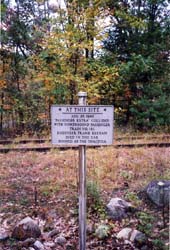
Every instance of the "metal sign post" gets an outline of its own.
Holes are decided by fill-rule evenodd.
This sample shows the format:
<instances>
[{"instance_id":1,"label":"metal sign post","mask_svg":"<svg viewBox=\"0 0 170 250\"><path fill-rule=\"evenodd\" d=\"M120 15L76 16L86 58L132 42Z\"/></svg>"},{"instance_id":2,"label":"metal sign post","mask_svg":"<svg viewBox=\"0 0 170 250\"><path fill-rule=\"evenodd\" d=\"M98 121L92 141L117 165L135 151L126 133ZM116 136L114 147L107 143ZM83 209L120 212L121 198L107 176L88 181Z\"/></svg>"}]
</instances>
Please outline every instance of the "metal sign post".
<instances>
[{"instance_id":1,"label":"metal sign post","mask_svg":"<svg viewBox=\"0 0 170 250\"><path fill-rule=\"evenodd\" d=\"M79 249L81 250L85 250L86 248L86 146L84 145L80 145L79 148ZM79 105L86 105L87 92L80 92L78 93L79 101Z\"/></svg>"},{"instance_id":2,"label":"metal sign post","mask_svg":"<svg viewBox=\"0 0 170 250\"><path fill-rule=\"evenodd\" d=\"M51 118L52 140L52 144L60 146L79 146L79 250L86 250L86 146L105 145L111 145L113 142L113 114L114 110L113 106L96 105L86 105L87 93L85 92L79 92L78 95L79 100L78 105L53 105L51 108Z\"/></svg>"}]
</instances>

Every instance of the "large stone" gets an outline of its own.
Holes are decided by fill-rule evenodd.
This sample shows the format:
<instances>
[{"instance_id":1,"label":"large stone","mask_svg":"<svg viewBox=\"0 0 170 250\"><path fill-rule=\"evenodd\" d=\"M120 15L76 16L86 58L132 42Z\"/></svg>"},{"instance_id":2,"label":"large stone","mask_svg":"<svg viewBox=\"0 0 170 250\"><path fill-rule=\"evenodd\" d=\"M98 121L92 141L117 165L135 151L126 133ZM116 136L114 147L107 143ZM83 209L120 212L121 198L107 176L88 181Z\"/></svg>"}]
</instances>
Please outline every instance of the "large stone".
<instances>
[{"instance_id":1,"label":"large stone","mask_svg":"<svg viewBox=\"0 0 170 250\"><path fill-rule=\"evenodd\" d=\"M133 209L132 205L124 200L120 198L112 198L109 203L108 203L106 207L108 214L112 219L117 220L122 220L122 219L127 217L129 211L130 213Z\"/></svg>"},{"instance_id":2,"label":"large stone","mask_svg":"<svg viewBox=\"0 0 170 250\"><path fill-rule=\"evenodd\" d=\"M169 206L170 200L170 180L154 180L150 182L145 189L145 191L149 199L155 204L160 207L165 206Z\"/></svg>"},{"instance_id":3,"label":"large stone","mask_svg":"<svg viewBox=\"0 0 170 250\"><path fill-rule=\"evenodd\" d=\"M41 234L40 228L39 227L34 220L33 221L30 217L26 217L17 224L12 233L12 237L19 240L24 240L30 238L38 238Z\"/></svg>"},{"instance_id":4,"label":"large stone","mask_svg":"<svg viewBox=\"0 0 170 250\"><path fill-rule=\"evenodd\" d=\"M122 240L127 241L127 240L135 244L135 246L139 247L145 245L146 245L147 241L147 238L145 234L135 229L127 228L122 229L117 235L117 238Z\"/></svg>"}]
</instances>

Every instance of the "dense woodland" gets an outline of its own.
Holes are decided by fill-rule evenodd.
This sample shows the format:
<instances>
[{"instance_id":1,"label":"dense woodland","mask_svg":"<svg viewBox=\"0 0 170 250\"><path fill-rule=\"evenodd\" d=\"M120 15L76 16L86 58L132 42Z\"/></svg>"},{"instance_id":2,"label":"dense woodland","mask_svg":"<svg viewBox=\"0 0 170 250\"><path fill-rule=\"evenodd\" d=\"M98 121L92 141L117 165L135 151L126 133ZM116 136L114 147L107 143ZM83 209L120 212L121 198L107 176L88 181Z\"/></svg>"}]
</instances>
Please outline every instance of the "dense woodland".
<instances>
[{"instance_id":1,"label":"dense woodland","mask_svg":"<svg viewBox=\"0 0 170 250\"><path fill-rule=\"evenodd\" d=\"M1 0L1 27L0 68L0 132L2 137L10 132L15 133L23 133L28 132L41 134L49 129L50 119L50 105L55 104L77 104L77 94L79 90L88 92L88 104L110 104L115 106L115 120L118 125L130 125L134 128L143 130L150 129L163 129L168 130L170 126L170 13L169 0L91 0L64 0L59 5L55 0L55 4L48 0L17 0L13 3L9 0Z\"/></svg>"}]
</instances>

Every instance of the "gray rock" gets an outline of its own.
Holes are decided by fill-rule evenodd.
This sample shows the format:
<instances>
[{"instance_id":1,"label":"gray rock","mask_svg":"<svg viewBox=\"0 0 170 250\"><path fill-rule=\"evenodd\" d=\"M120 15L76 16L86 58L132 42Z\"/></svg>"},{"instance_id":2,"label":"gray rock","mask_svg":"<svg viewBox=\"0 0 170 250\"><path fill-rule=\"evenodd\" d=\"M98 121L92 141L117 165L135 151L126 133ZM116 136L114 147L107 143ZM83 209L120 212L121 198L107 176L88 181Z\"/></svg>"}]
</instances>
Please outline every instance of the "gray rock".
<instances>
[{"instance_id":1,"label":"gray rock","mask_svg":"<svg viewBox=\"0 0 170 250\"><path fill-rule=\"evenodd\" d=\"M117 238L120 239L121 239L125 241L129 241L133 243L134 243L135 246L140 247L144 245L146 245L147 242L147 238L145 234L137 230L129 228L125 228L123 229L117 234Z\"/></svg>"},{"instance_id":2,"label":"gray rock","mask_svg":"<svg viewBox=\"0 0 170 250\"><path fill-rule=\"evenodd\" d=\"M46 242L44 243L45 249L46 247L49 248L54 248L56 244L53 242Z\"/></svg>"},{"instance_id":3,"label":"gray rock","mask_svg":"<svg viewBox=\"0 0 170 250\"><path fill-rule=\"evenodd\" d=\"M25 240L29 238L36 238L40 236L41 234L40 228L38 226L35 221L30 218L31 217L26 217L17 224L14 229L12 233L12 238L14 238L20 240Z\"/></svg>"},{"instance_id":4,"label":"gray rock","mask_svg":"<svg viewBox=\"0 0 170 250\"><path fill-rule=\"evenodd\" d=\"M4 231L2 232L0 232L0 242L7 240L10 236L8 232Z\"/></svg>"},{"instance_id":5,"label":"gray rock","mask_svg":"<svg viewBox=\"0 0 170 250\"><path fill-rule=\"evenodd\" d=\"M133 245L131 241L127 240L124 240L124 244L127 245L132 246ZM136 250L136 249L135 248L135 250Z\"/></svg>"},{"instance_id":6,"label":"gray rock","mask_svg":"<svg viewBox=\"0 0 170 250\"><path fill-rule=\"evenodd\" d=\"M48 233L48 237L51 238L55 236L60 233L58 229L54 229Z\"/></svg>"},{"instance_id":7,"label":"gray rock","mask_svg":"<svg viewBox=\"0 0 170 250\"><path fill-rule=\"evenodd\" d=\"M25 247L26 248L30 247L34 244L35 240L34 238L29 238L23 241L18 242L19 246L21 247Z\"/></svg>"},{"instance_id":8,"label":"gray rock","mask_svg":"<svg viewBox=\"0 0 170 250\"><path fill-rule=\"evenodd\" d=\"M39 240L35 241L34 246L35 249L38 250L45 250L45 248L43 244L39 241L37 241Z\"/></svg>"},{"instance_id":9,"label":"gray rock","mask_svg":"<svg viewBox=\"0 0 170 250\"><path fill-rule=\"evenodd\" d=\"M109 227L108 226L103 224L104 225L99 225L95 232L95 236L96 234L97 238L102 239L106 238L107 236L108 238L109 232Z\"/></svg>"},{"instance_id":10,"label":"gray rock","mask_svg":"<svg viewBox=\"0 0 170 250\"><path fill-rule=\"evenodd\" d=\"M137 230L133 230L133 231L130 238L131 241L134 242L135 246L140 247L144 245L146 245L147 241L147 238L145 234Z\"/></svg>"},{"instance_id":11,"label":"gray rock","mask_svg":"<svg viewBox=\"0 0 170 250\"><path fill-rule=\"evenodd\" d=\"M108 214L112 219L117 220L122 220L122 219L127 217L128 213L129 212L133 210L133 208L131 204L120 198L112 198L109 203L108 203L106 207Z\"/></svg>"},{"instance_id":12,"label":"gray rock","mask_svg":"<svg viewBox=\"0 0 170 250\"><path fill-rule=\"evenodd\" d=\"M150 182L145 189L144 189L149 199L158 206L160 207L164 205L165 206L169 206L170 200L170 180L154 180Z\"/></svg>"},{"instance_id":13,"label":"gray rock","mask_svg":"<svg viewBox=\"0 0 170 250\"><path fill-rule=\"evenodd\" d=\"M126 240L130 240L130 238L132 230L131 228L126 228L122 229L117 235L117 238L120 239Z\"/></svg>"},{"instance_id":14,"label":"gray rock","mask_svg":"<svg viewBox=\"0 0 170 250\"><path fill-rule=\"evenodd\" d=\"M57 243L59 245L63 246L66 242L66 241L65 237L61 236L60 236L55 239L55 243Z\"/></svg>"}]
</instances>

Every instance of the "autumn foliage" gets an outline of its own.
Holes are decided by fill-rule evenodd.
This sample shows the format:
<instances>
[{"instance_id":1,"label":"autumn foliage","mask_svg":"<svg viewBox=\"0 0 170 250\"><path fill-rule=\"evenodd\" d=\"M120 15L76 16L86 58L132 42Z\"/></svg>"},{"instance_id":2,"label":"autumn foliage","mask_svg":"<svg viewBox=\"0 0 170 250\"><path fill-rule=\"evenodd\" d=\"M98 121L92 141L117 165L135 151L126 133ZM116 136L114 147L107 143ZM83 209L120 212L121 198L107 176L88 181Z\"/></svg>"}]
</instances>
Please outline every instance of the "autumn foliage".
<instances>
[{"instance_id":1,"label":"autumn foliage","mask_svg":"<svg viewBox=\"0 0 170 250\"><path fill-rule=\"evenodd\" d=\"M22 1L18 0L14 6L7 1L1 1L1 17L0 80L0 119L1 133L12 131L22 133L26 131L38 133L49 127L50 117L50 105L55 104L77 104L77 92L81 90L88 92L88 104L111 104L115 106L117 124L130 124L139 129L146 129L156 127L168 128L170 123L169 116L170 109L169 104L169 91L170 87L169 74L169 21L168 16L169 10L167 1L124 1L120 1L84 0L80 2L76 0L64 1L62 5L58 4L54 5L50 4L48 0L40 1L34 0L30 1L26 0Z\"/></svg>"}]
</instances>

